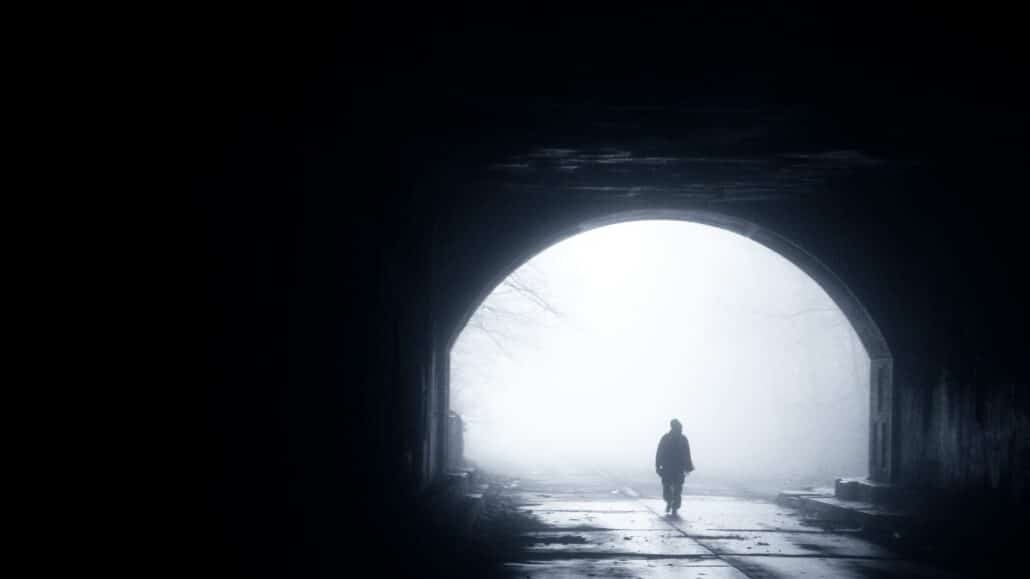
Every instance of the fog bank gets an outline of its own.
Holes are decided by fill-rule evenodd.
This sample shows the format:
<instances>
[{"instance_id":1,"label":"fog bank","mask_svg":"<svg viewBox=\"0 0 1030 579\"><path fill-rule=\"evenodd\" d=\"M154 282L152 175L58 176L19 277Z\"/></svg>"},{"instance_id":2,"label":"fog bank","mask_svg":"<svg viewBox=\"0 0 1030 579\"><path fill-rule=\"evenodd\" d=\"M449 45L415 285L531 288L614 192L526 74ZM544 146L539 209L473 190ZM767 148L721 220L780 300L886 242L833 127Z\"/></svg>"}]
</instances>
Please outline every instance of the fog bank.
<instances>
[{"instance_id":1,"label":"fog bank","mask_svg":"<svg viewBox=\"0 0 1030 579\"><path fill-rule=\"evenodd\" d=\"M458 339L452 353L452 408L466 420L466 457L485 465L530 468L552 465L579 465L639 474L652 471L655 447L673 417L681 419L699 475L716 478L831 481L833 477L866 475L869 358L847 319L814 281L786 259L743 236L712 227L676 221L642 221L604 227L575 236L537 255L490 295Z\"/></svg>"}]
</instances>

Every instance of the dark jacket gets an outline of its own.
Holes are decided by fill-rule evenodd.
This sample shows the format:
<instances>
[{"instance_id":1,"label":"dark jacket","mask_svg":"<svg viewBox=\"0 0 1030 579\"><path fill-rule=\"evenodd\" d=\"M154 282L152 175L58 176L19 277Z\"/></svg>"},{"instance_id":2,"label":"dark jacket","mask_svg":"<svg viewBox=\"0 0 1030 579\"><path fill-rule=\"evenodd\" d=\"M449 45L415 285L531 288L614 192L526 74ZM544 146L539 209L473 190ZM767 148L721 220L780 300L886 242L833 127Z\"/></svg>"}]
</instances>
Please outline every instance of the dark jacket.
<instances>
[{"instance_id":1,"label":"dark jacket","mask_svg":"<svg viewBox=\"0 0 1030 579\"><path fill-rule=\"evenodd\" d=\"M690 452L689 443L685 435L671 431L662 436L657 449L655 461L656 470L663 474L676 475L694 470Z\"/></svg>"}]
</instances>

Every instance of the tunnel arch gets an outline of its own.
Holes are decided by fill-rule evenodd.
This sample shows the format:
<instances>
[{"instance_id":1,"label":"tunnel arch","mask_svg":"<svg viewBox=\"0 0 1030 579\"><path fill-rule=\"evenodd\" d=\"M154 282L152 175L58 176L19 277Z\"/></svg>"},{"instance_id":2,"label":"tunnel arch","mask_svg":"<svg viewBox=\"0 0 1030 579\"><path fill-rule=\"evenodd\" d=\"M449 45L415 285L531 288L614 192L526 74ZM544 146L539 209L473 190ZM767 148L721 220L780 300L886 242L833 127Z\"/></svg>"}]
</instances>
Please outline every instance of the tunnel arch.
<instances>
[{"instance_id":1,"label":"tunnel arch","mask_svg":"<svg viewBox=\"0 0 1030 579\"><path fill-rule=\"evenodd\" d=\"M617 211L568 222L536 237L513 253L514 258L495 268L475 296L461 312L457 325L451 328L447 336L446 351L448 358L457 339L474 313L503 280L534 257L548 248L572 237L600 227L638 221L661 220L687 222L719 228L743 236L775 252L796 266L820 286L840 309L857 334L869 357L869 478L877 482L891 483L895 476L893 358L889 346L878 325L855 294L833 271L814 255L782 234L743 218L709 210L652 208ZM444 383L444 399L449 400L450 378L449 371Z\"/></svg>"}]
</instances>

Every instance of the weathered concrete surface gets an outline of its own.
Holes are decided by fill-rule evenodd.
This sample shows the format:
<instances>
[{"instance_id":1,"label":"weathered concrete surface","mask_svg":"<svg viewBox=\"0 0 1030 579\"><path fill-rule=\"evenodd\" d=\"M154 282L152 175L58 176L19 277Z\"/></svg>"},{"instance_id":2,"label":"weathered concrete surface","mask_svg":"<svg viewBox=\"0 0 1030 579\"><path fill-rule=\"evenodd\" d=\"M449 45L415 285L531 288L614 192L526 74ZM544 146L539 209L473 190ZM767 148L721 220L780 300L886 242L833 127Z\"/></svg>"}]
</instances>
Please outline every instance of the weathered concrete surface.
<instances>
[{"instance_id":1,"label":"weathered concrete surface","mask_svg":"<svg viewBox=\"0 0 1030 579\"><path fill-rule=\"evenodd\" d=\"M531 515L538 524L521 534L522 551L517 559L504 563L502 575L510 577L550 578L567 577L695 577L711 579L753 577L952 577L947 571L910 560L879 545L867 541L855 531L831 531L815 526L795 511L767 501L701 494L685 494L679 518L664 516L664 501L653 496L643 496L606 476L580 473L556 478L539 478L510 485L506 492L517 498L519 509Z\"/></svg>"},{"instance_id":2,"label":"weathered concrete surface","mask_svg":"<svg viewBox=\"0 0 1030 579\"><path fill-rule=\"evenodd\" d=\"M650 578L679 577L691 579L735 579L749 577L725 562L716 560L680 560L676 559L662 560L634 559L596 560L571 559L545 562L529 562L510 565L509 570L512 577L526 577L536 579L553 579L579 577L629 577Z\"/></svg>"},{"instance_id":3,"label":"weathered concrete surface","mask_svg":"<svg viewBox=\"0 0 1030 579\"><path fill-rule=\"evenodd\" d=\"M176 420L169 440L190 442L178 472L203 472L205 516L202 531L202 564L190 561L183 575L200 568L214 576L346 576L375 550L379 560L421 568L410 552L429 532L410 515L422 489L443 473L449 339L490 280L576 224L640 210L712 211L778 233L833 272L870 314L892 349L896 427L887 461L899 483L961 494L947 505L960 524L997 501L984 526L1007 521L1027 501L1028 317L1024 186L1030 123L1021 20L961 7L952 12L891 5L850 10L844 19L829 2L815 14L769 2L740 22L720 3L679 3L716 12L672 18L664 9L633 25L621 10L608 15L616 26L582 24L605 11L574 11L552 19L525 10L473 24L426 4L421 15L380 2L371 18L345 18L346 31L284 26L283 10L249 12L253 25L182 15L191 43L170 42L177 63L161 68L171 106L146 107L171 155L146 155L184 169L191 188L190 218L167 243L184 272L166 275L175 330L174 376L155 390L156 399L181 401L187 420ZM996 554L1020 553L1025 541L1012 528ZM993 34L986 20L1012 27ZM526 27L510 23L522 11Z\"/></svg>"},{"instance_id":4,"label":"weathered concrete surface","mask_svg":"<svg viewBox=\"0 0 1030 579\"><path fill-rule=\"evenodd\" d=\"M799 508L802 506L802 500L810 498L825 498L834 496L833 489L825 489L821 490L813 489L811 490L784 490L778 493L776 500L777 504L788 507Z\"/></svg>"}]
</instances>

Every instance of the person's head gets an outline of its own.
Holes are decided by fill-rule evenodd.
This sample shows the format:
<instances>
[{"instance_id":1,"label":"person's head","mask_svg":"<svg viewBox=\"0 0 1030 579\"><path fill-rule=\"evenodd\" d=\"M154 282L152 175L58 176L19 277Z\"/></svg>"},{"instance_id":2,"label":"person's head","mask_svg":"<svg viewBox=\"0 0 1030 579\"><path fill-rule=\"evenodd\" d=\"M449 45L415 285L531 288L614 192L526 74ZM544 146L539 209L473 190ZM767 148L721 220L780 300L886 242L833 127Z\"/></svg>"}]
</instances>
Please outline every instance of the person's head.
<instances>
[{"instance_id":1,"label":"person's head","mask_svg":"<svg viewBox=\"0 0 1030 579\"><path fill-rule=\"evenodd\" d=\"M670 425L671 431L678 434L682 432L682 424L679 420L674 418L670 421Z\"/></svg>"}]
</instances>

